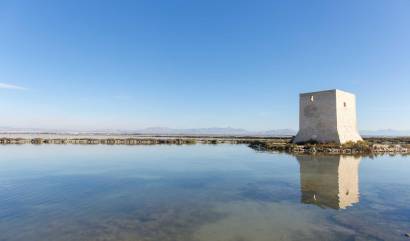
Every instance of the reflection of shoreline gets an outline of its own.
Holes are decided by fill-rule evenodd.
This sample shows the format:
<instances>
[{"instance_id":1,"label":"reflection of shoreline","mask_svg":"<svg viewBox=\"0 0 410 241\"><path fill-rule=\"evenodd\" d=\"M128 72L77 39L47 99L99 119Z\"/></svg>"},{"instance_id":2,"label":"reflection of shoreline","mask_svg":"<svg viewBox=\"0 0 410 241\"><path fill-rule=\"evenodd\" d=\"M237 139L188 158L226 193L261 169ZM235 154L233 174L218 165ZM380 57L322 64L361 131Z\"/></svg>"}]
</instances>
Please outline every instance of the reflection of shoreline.
<instances>
[{"instance_id":1,"label":"reflection of shoreline","mask_svg":"<svg viewBox=\"0 0 410 241\"><path fill-rule=\"evenodd\" d=\"M361 157L349 156L326 156L302 155L297 157L300 167L301 197L301 203L312 204L325 208L344 209L354 204L359 202L359 166Z\"/></svg>"}]
</instances>

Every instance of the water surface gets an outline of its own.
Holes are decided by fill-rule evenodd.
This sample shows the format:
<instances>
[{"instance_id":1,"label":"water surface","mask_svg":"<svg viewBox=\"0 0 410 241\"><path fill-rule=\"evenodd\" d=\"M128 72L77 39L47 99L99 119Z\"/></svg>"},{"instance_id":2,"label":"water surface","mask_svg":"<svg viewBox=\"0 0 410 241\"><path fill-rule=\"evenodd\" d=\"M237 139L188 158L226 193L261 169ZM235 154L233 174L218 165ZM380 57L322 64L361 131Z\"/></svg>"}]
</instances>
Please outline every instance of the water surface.
<instances>
[{"instance_id":1,"label":"water surface","mask_svg":"<svg viewBox=\"0 0 410 241\"><path fill-rule=\"evenodd\" d=\"M243 145L141 146L67 145L6 145L0 147L0 241L64 241L68 240L89 241L97 240L210 241L326 240L410 240L403 235L410 232L410 157L396 156L386 156L373 158L345 156L294 156L283 154L257 152Z\"/></svg>"}]
</instances>

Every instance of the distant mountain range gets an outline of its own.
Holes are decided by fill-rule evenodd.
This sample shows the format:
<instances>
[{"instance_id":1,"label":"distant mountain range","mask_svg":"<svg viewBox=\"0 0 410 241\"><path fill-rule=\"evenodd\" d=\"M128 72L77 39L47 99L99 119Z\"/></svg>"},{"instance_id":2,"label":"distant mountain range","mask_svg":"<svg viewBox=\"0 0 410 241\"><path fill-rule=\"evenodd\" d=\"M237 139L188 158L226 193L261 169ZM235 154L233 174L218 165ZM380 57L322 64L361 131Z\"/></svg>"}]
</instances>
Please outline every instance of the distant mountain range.
<instances>
[{"instance_id":1,"label":"distant mountain range","mask_svg":"<svg viewBox=\"0 0 410 241\"><path fill-rule=\"evenodd\" d=\"M134 131L137 133L148 134L183 134L202 135L206 134L213 135L243 135L278 136L291 136L296 135L297 131L293 129L281 129L262 131L249 131L244 129L230 128L232 127L220 128L215 127L213 128L204 128L182 129L176 129L157 127L153 127ZM410 136L410 130L401 130L386 129L382 130L364 130L360 131L361 135L366 136Z\"/></svg>"},{"instance_id":2,"label":"distant mountain range","mask_svg":"<svg viewBox=\"0 0 410 241\"><path fill-rule=\"evenodd\" d=\"M90 134L135 134L158 135L226 135L249 136L293 136L298 132L293 129L279 129L263 131L250 131L245 129L226 127L198 128L180 129L176 129L164 127L153 127L142 129L129 130L121 129L106 129L86 130L82 131L65 129L53 129L31 128L0 127L0 133L59 133L74 134L78 133L85 134L89 133ZM364 130L360 131L361 135L366 136L410 136L410 130L401 130L386 129L382 130Z\"/></svg>"},{"instance_id":3,"label":"distant mountain range","mask_svg":"<svg viewBox=\"0 0 410 241\"><path fill-rule=\"evenodd\" d=\"M283 129L264 131L250 131L243 129L233 128L229 127L221 128L217 127L209 128L204 128L182 129L176 129L157 127L153 127L135 131L138 133L149 134L174 134L197 135L204 135L208 134L209 135L252 135L275 136L289 136L294 135L297 131L290 129Z\"/></svg>"},{"instance_id":4,"label":"distant mountain range","mask_svg":"<svg viewBox=\"0 0 410 241\"><path fill-rule=\"evenodd\" d=\"M290 136L294 135L297 131L290 129L283 129L263 131L249 131L244 129L227 127L222 128L218 127L206 128L173 129L174 128L160 127L153 127L142 129L126 130L128 129L107 129L85 130L81 131L77 130L61 129L28 128L27 128L0 127L0 133L64 133L68 134L83 133L98 134L102 133L123 134L135 134L158 135L231 135L248 136L252 135L263 136Z\"/></svg>"}]
</instances>

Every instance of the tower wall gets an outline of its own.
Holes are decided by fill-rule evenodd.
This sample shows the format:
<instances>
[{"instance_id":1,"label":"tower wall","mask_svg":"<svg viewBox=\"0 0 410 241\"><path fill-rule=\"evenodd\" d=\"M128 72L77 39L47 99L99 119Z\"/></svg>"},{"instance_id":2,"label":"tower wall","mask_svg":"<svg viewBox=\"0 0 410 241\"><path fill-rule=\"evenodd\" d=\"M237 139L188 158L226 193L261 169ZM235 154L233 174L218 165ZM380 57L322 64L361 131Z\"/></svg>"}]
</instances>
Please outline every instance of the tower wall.
<instances>
[{"instance_id":1,"label":"tower wall","mask_svg":"<svg viewBox=\"0 0 410 241\"><path fill-rule=\"evenodd\" d=\"M344 143L350 141L355 141L362 140L358 132L357 124L356 109L356 100L355 95L346 92L340 91L336 91L337 116L337 126L339 137L340 143Z\"/></svg>"}]
</instances>

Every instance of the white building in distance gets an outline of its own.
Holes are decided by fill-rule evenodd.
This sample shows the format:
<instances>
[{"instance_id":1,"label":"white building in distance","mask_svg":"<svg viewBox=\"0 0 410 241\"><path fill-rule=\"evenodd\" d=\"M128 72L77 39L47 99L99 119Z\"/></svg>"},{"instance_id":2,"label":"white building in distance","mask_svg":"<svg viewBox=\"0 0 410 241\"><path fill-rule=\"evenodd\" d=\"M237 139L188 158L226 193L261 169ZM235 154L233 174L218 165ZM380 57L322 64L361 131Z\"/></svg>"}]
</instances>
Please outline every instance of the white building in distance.
<instances>
[{"instance_id":1,"label":"white building in distance","mask_svg":"<svg viewBox=\"0 0 410 241\"><path fill-rule=\"evenodd\" d=\"M333 143L342 144L351 141L355 142L362 139L358 132L357 126L356 109L356 102L355 95L350 93L335 89L336 90L331 90L307 93L300 94L300 106L299 127L299 131L294 139L294 143L302 143L314 141L320 143Z\"/></svg>"}]
</instances>

